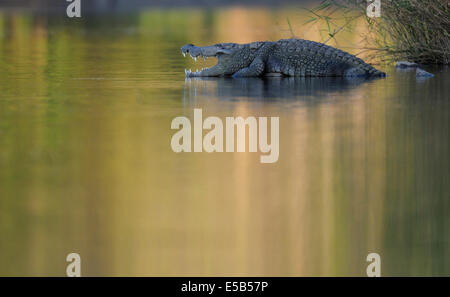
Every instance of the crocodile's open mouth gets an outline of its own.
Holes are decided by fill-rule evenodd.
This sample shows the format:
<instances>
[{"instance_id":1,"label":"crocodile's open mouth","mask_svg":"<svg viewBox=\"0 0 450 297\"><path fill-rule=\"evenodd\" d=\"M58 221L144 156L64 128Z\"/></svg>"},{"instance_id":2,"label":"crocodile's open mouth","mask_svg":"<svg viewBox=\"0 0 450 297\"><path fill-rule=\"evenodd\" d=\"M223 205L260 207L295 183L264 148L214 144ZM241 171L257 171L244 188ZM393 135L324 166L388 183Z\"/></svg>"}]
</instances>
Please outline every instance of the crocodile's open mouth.
<instances>
[{"instance_id":1,"label":"crocodile's open mouth","mask_svg":"<svg viewBox=\"0 0 450 297\"><path fill-rule=\"evenodd\" d=\"M204 68L200 70L193 71L189 69L190 70L185 70L186 77L205 76L219 76L224 75L224 69L223 65L225 65L227 59L224 57L229 57L232 51L224 45L220 44L210 46L200 47L190 44L189 44L182 47L181 50L182 54L186 57L188 55L196 61L198 58L206 60L212 57L217 58L217 64L213 66L208 68Z\"/></svg>"},{"instance_id":2,"label":"crocodile's open mouth","mask_svg":"<svg viewBox=\"0 0 450 297\"><path fill-rule=\"evenodd\" d=\"M190 56L196 63L198 59L202 59L206 62L208 59L212 57L217 59L217 62L215 66L209 67L198 69L195 70L197 71L193 71L190 69L185 69L185 74L187 77L194 76L198 76L200 75L202 71L209 70L210 70L215 67L216 67L219 62L219 59L220 55L214 55L210 56L204 55L200 53L199 55L195 56L189 51L185 52L182 51L183 57Z\"/></svg>"}]
</instances>

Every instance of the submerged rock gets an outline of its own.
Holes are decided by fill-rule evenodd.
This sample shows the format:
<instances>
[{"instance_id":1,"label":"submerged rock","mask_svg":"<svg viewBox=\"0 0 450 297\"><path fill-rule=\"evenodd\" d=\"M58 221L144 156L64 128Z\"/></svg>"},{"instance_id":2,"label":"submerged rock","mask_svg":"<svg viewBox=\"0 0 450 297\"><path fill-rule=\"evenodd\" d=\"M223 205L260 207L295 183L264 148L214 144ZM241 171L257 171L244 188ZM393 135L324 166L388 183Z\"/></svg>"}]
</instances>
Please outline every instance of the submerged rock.
<instances>
[{"instance_id":1,"label":"submerged rock","mask_svg":"<svg viewBox=\"0 0 450 297\"><path fill-rule=\"evenodd\" d=\"M396 63L396 68L416 68L420 66L417 63L405 61L400 61Z\"/></svg>"},{"instance_id":2,"label":"submerged rock","mask_svg":"<svg viewBox=\"0 0 450 297\"><path fill-rule=\"evenodd\" d=\"M398 61L396 64L396 68L401 72L405 72L416 71L416 77L419 78L427 78L434 77L434 75L420 68L419 64L413 62L403 61Z\"/></svg>"},{"instance_id":3,"label":"submerged rock","mask_svg":"<svg viewBox=\"0 0 450 297\"><path fill-rule=\"evenodd\" d=\"M434 77L434 74L432 74L420 68L417 68L416 71L416 77L421 77L425 78Z\"/></svg>"}]
</instances>

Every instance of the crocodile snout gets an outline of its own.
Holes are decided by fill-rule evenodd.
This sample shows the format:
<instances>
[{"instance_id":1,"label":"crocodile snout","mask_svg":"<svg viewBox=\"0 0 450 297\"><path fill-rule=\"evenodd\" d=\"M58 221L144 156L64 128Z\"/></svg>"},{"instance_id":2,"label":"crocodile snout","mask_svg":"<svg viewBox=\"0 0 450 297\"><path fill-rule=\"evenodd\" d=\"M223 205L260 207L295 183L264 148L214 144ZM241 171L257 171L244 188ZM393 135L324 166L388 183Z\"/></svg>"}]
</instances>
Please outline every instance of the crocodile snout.
<instances>
[{"instance_id":1,"label":"crocodile snout","mask_svg":"<svg viewBox=\"0 0 450 297\"><path fill-rule=\"evenodd\" d=\"M196 45L190 44L186 44L188 45L184 45L181 49L182 54L185 56L186 54L190 54L191 56L192 57L196 57L200 55L201 55L201 48L194 46Z\"/></svg>"}]
</instances>

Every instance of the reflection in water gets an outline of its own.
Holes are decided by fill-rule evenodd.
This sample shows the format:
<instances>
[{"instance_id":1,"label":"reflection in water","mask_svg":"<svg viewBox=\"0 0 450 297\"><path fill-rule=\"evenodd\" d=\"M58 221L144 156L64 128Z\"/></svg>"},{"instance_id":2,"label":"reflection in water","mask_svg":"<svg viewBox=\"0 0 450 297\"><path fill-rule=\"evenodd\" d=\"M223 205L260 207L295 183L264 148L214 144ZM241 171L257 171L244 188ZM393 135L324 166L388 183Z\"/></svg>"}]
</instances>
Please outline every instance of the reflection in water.
<instances>
[{"instance_id":1,"label":"reflection in water","mask_svg":"<svg viewBox=\"0 0 450 297\"><path fill-rule=\"evenodd\" d=\"M375 79L354 78L350 79L346 78L330 77L315 78L311 77L264 77L262 78L187 78L185 82L185 90L191 95L197 96L198 95L216 97L220 100L231 100L240 99L262 101L269 100L273 101L288 100L303 100L313 98L323 98L341 93L347 92L365 83L375 80Z\"/></svg>"},{"instance_id":2,"label":"reflection in water","mask_svg":"<svg viewBox=\"0 0 450 297\"><path fill-rule=\"evenodd\" d=\"M272 275L365 275L367 253L376 251L382 256L382 275L450 275L449 193L450 167L450 107L448 103L450 73L448 69L434 69L435 78L417 84L414 73L392 73L388 78L362 82L331 79L283 79L277 78L242 80L224 79L185 81L183 69L193 66L179 54L179 46L187 43L244 42L288 37L284 22L288 16L293 24L303 24L307 17L291 9L274 9L234 7L220 10L155 10L127 16L84 18L78 22L20 14L0 13L0 275L65 275L67 253L77 252L82 256L82 275ZM205 116L280 116L280 158L276 164L260 164L259 153L174 154L170 148L172 118L183 115L191 118L194 107L202 108ZM317 27L299 35L320 41ZM239 21L230 27L230 18Z\"/></svg>"}]
</instances>

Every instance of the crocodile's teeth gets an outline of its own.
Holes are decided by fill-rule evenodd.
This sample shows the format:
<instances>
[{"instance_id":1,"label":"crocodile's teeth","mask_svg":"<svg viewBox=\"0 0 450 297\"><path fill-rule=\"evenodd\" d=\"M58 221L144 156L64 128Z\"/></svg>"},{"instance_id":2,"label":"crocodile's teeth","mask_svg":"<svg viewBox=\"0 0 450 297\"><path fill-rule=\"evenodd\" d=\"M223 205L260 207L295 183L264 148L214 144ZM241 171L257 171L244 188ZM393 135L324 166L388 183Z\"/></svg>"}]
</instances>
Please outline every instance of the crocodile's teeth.
<instances>
[{"instance_id":1,"label":"crocodile's teeth","mask_svg":"<svg viewBox=\"0 0 450 297\"><path fill-rule=\"evenodd\" d=\"M194 57L194 60L197 61L197 57Z\"/></svg>"},{"instance_id":2,"label":"crocodile's teeth","mask_svg":"<svg viewBox=\"0 0 450 297\"><path fill-rule=\"evenodd\" d=\"M186 57L186 53L182 52L182 54L185 58Z\"/></svg>"}]
</instances>

